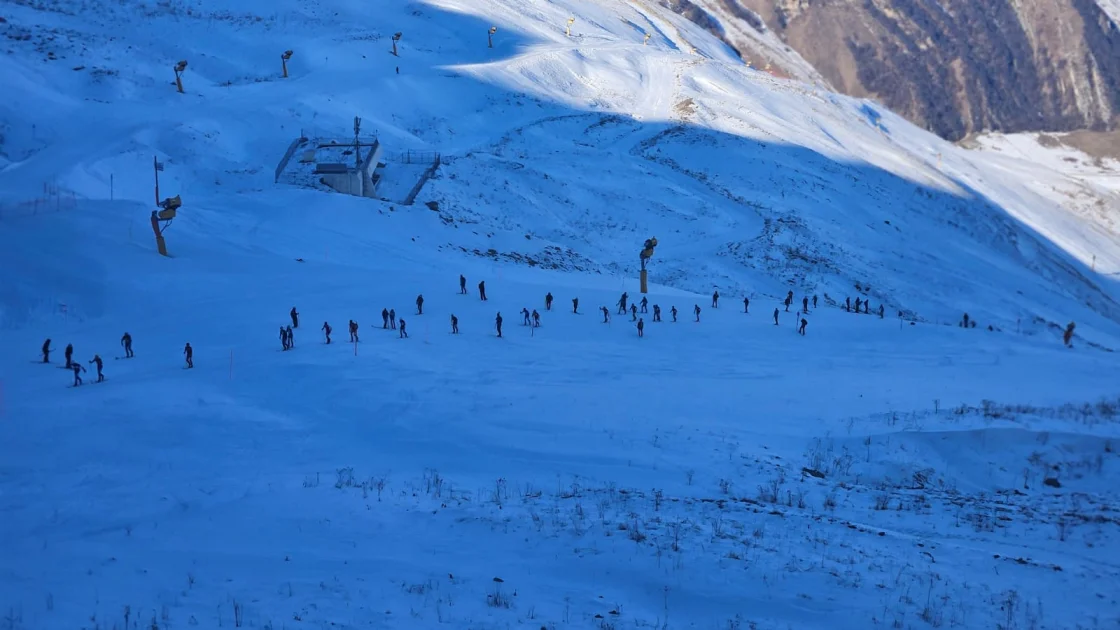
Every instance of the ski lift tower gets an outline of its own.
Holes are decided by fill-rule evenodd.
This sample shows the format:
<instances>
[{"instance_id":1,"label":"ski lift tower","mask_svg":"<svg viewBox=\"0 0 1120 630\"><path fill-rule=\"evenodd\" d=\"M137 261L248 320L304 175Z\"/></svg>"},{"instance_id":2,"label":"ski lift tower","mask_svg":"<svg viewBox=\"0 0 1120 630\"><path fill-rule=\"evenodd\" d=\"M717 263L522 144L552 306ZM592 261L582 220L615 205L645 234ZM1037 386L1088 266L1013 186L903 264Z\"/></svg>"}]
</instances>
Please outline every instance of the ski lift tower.
<instances>
[{"instance_id":1,"label":"ski lift tower","mask_svg":"<svg viewBox=\"0 0 1120 630\"><path fill-rule=\"evenodd\" d=\"M640 261L641 265L640 276L640 292L644 294L648 293L648 280L647 263L653 254L658 242L654 236L645 241L644 246L640 254Z\"/></svg>"}]
</instances>

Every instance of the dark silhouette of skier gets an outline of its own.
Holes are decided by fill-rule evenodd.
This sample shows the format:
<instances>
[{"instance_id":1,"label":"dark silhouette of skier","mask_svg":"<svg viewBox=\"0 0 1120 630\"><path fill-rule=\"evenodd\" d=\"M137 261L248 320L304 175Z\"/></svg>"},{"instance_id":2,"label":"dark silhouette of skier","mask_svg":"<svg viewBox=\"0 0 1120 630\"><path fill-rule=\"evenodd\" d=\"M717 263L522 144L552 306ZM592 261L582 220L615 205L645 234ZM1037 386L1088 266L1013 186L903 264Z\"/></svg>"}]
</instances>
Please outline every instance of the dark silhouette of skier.
<instances>
[{"instance_id":1,"label":"dark silhouette of skier","mask_svg":"<svg viewBox=\"0 0 1120 630\"><path fill-rule=\"evenodd\" d=\"M282 351L288 351L289 347L287 332L284 326L279 326L279 337L282 343Z\"/></svg>"},{"instance_id":2,"label":"dark silhouette of skier","mask_svg":"<svg viewBox=\"0 0 1120 630\"><path fill-rule=\"evenodd\" d=\"M535 308L532 313L533 321L533 327L540 327L540 314Z\"/></svg>"},{"instance_id":3,"label":"dark silhouette of skier","mask_svg":"<svg viewBox=\"0 0 1120 630\"><path fill-rule=\"evenodd\" d=\"M793 302L794 297L792 289L787 292L786 300L785 301L786 311L788 311Z\"/></svg>"},{"instance_id":4,"label":"dark silhouette of skier","mask_svg":"<svg viewBox=\"0 0 1120 630\"><path fill-rule=\"evenodd\" d=\"M42 347L43 363L49 363L49 355L51 350L50 347L51 339L47 338Z\"/></svg>"},{"instance_id":5,"label":"dark silhouette of skier","mask_svg":"<svg viewBox=\"0 0 1120 630\"><path fill-rule=\"evenodd\" d=\"M66 361L65 366L66 368L70 368L72 364L72 360L73 348L72 344L68 344L65 349L64 353L65 361Z\"/></svg>"},{"instance_id":6,"label":"dark silhouette of skier","mask_svg":"<svg viewBox=\"0 0 1120 630\"><path fill-rule=\"evenodd\" d=\"M527 308L523 308L521 312L523 316L523 326L531 326L530 316L530 312Z\"/></svg>"},{"instance_id":7,"label":"dark silhouette of skier","mask_svg":"<svg viewBox=\"0 0 1120 630\"><path fill-rule=\"evenodd\" d=\"M699 323L700 319L700 314L701 310L699 306L694 304L694 308L695 322Z\"/></svg>"},{"instance_id":8,"label":"dark silhouette of skier","mask_svg":"<svg viewBox=\"0 0 1120 630\"><path fill-rule=\"evenodd\" d=\"M805 318L801 318L798 333L804 337L807 324L807 320Z\"/></svg>"},{"instance_id":9,"label":"dark silhouette of skier","mask_svg":"<svg viewBox=\"0 0 1120 630\"><path fill-rule=\"evenodd\" d=\"M717 289L716 291L713 292L712 299L712 308L718 308L719 293Z\"/></svg>"},{"instance_id":10,"label":"dark silhouette of skier","mask_svg":"<svg viewBox=\"0 0 1120 630\"><path fill-rule=\"evenodd\" d=\"M879 315L880 319L884 319L884 314L885 312L884 307L881 303L879 310Z\"/></svg>"},{"instance_id":11,"label":"dark silhouette of skier","mask_svg":"<svg viewBox=\"0 0 1120 630\"><path fill-rule=\"evenodd\" d=\"M850 297L846 297L845 306L845 310L849 312L850 312L850 308L851 304Z\"/></svg>"},{"instance_id":12,"label":"dark silhouette of skier","mask_svg":"<svg viewBox=\"0 0 1120 630\"><path fill-rule=\"evenodd\" d=\"M96 365L97 377L97 382L99 383L104 381L103 370L103 362L101 358L97 353L89 363Z\"/></svg>"},{"instance_id":13,"label":"dark silhouette of skier","mask_svg":"<svg viewBox=\"0 0 1120 630\"><path fill-rule=\"evenodd\" d=\"M855 302L855 311L858 315L860 312L862 303L861 298L857 298Z\"/></svg>"},{"instance_id":14,"label":"dark silhouette of skier","mask_svg":"<svg viewBox=\"0 0 1120 630\"><path fill-rule=\"evenodd\" d=\"M625 292L623 292L619 301L617 304L619 308L618 314L625 314L627 310L627 306L628 294Z\"/></svg>"},{"instance_id":15,"label":"dark silhouette of skier","mask_svg":"<svg viewBox=\"0 0 1120 630\"><path fill-rule=\"evenodd\" d=\"M774 321L775 326L780 325L778 324L779 314L779 309L775 308L773 315Z\"/></svg>"},{"instance_id":16,"label":"dark silhouette of skier","mask_svg":"<svg viewBox=\"0 0 1120 630\"><path fill-rule=\"evenodd\" d=\"M869 314L869 300L864 300L864 314Z\"/></svg>"},{"instance_id":17,"label":"dark silhouette of skier","mask_svg":"<svg viewBox=\"0 0 1120 630\"><path fill-rule=\"evenodd\" d=\"M70 365L66 366L73 370L74 378L74 382L73 386L79 386L83 384L83 382L80 376L80 372L86 371L84 367L80 363L74 362Z\"/></svg>"},{"instance_id":18,"label":"dark silhouette of skier","mask_svg":"<svg viewBox=\"0 0 1120 630\"><path fill-rule=\"evenodd\" d=\"M814 294L812 298L813 305L814 311L817 307L818 301L818 297Z\"/></svg>"},{"instance_id":19,"label":"dark silhouette of skier","mask_svg":"<svg viewBox=\"0 0 1120 630\"><path fill-rule=\"evenodd\" d=\"M402 318L399 322L400 338L408 338L408 335L406 331L406 321Z\"/></svg>"},{"instance_id":20,"label":"dark silhouette of skier","mask_svg":"<svg viewBox=\"0 0 1120 630\"><path fill-rule=\"evenodd\" d=\"M609 323L609 310L604 306L603 305L600 309L603 314L603 323Z\"/></svg>"},{"instance_id":21,"label":"dark silhouette of skier","mask_svg":"<svg viewBox=\"0 0 1120 630\"><path fill-rule=\"evenodd\" d=\"M637 327L638 335L640 338L644 336L644 323L643 319L639 318L637 322Z\"/></svg>"},{"instance_id":22,"label":"dark silhouette of skier","mask_svg":"<svg viewBox=\"0 0 1120 630\"><path fill-rule=\"evenodd\" d=\"M294 346L294 334L292 328L292 326L288 326L286 329L288 349L295 347Z\"/></svg>"},{"instance_id":23,"label":"dark silhouette of skier","mask_svg":"<svg viewBox=\"0 0 1120 630\"><path fill-rule=\"evenodd\" d=\"M545 297L545 302L546 310L550 311L552 305L553 297L550 291Z\"/></svg>"},{"instance_id":24,"label":"dark silhouette of skier","mask_svg":"<svg viewBox=\"0 0 1120 630\"><path fill-rule=\"evenodd\" d=\"M330 337L332 330L331 326L325 321L321 330L325 332L326 342L329 345L331 342L331 337Z\"/></svg>"},{"instance_id":25,"label":"dark silhouette of skier","mask_svg":"<svg viewBox=\"0 0 1120 630\"><path fill-rule=\"evenodd\" d=\"M395 309L389 309L389 318L390 328L394 330L397 329Z\"/></svg>"},{"instance_id":26,"label":"dark silhouette of skier","mask_svg":"<svg viewBox=\"0 0 1120 630\"><path fill-rule=\"evenodd\" d=\"M422 315L422 311L424 299L421 293L416 299L417 315Z\"/></svg>"},{"instance_id":27,"label":"dark silhouette of skier","mask_svg":"<svg viewBox=\"0 0 1120 630\"><path fill-rule=\"evenodd\" d=\"M187 368L193 368L193 349L188 341L184 349L183 354L185 355L186 365Z\"/></svg>"},{"instance_id":28,"label":"dark silhouette of skier","mask_svg":"<svg viewBox=\"0 0 1120 630\"><path fill-rule=\"evenodd\" d=\"M808 297L803 297L803 307L802 312L808 312L809 307L808 306Z\"/></svg>"},{"instance_id":29,"label":"dark silhouette of skier","mask_svg":"<svg viewBox=\"0 0 1120 630\"><path fill-rule=\"evenodd\" d=\"M452 334L459 334L458 323L458 319L453 313L450 318L451 320Z\"/></svg>"},{"instance_id":30,"label":"dark silhouette of skier","mask_svg":"<svg viewBox=\"0 0 1120 630\"><path fill-rule=\"evenodd\" d=\"M292 328L298 328L298 313L295 306L293 306L290 312L290 316L292 321Z\"/></svg>"},{"instance_id":31,"label":"dark silhouette of skier","mask_svg":"<svg viewBox=\"0 0 1120 630\"><path fill-rule=\"evenodd\" d=\"M383 329L388 329L389 325L388 324L389 313L388 310L383 308L381 313L383 320Z\"/></svg>"},{"instance_id":32,"label":"dark silhouette of skier","mask_svg":"<svg viewBox=\"0 0 1120 630\"><path fill-rule=\"evenodd\" d=\"M661 315L661 311L660 306L655 304L653 307L653 320L651 321L657 322L662 322Z\"/></svg>"},{"instance_id":33,"label":"dark silhouette of skier","mask_svg":"<svg viewBox=\"0 0 1120 630\"><path fill-rule=\"evenodd\" d=\"M961 327L966 328L968 328L970 319L968 314L964 313Z\"/></svg>"},{"instance_id":34,"label":"dark silhouette of skier","mask_svg":"<svg viewBox=\"0 0 1120 630\"><path fill-rule=\"evenodd\" d=\"M633 304L630 305L630 310L632 317L632 321L637 321L637 306Z\"/></svg>"},{"instance_id":35,"label":"dark silhouette of skier","mask_svg":"<svg viewBox=\"0 0 1120 630\"><path fill-rule=\"evenodd\" d=\"M358 324L353 320L349 320L349 326L350 342L359 342L358 331Z\"/></svg>"},{"instance_id":36,"label":"dark silhouette of skier","mask_svg":"<svg viewBox=\"0 0 1120 630\"><path fill-rule=\"evenodd\" d=\"M502 325L503 319L499 311L496 316L495 323L496 325L497 335L500 339L502 336Z\"/></svg>"},{"instance_id":37,"label":"dark silhouette of skier","mask_svg":"<svg viewBox=\"0 0 1120 630\"><path fill-rule=\"evenodd\" d=\"M744 313L748 313L749 315L749 304L750 302L749 297L744 297L743 301L744 305Z\"/></svg>"},{"instance_id":38,"label":"dark silhouette of skier","mask_svg":"<svg viewBox=\"0 0 1120 630\"><path fill-rule=\"evenodd\" d=\"M1063 334L1063 341L1065 346L1072 348L1072 339L1074 332L1075 326L1075 322L1070 322L1067 326Z\"/></svg>"},{"instance_id":39,"label":"dark silhouette of skier","mask_svg":"<svg viewBox=\"0 0 1120 630\"><path fill-rule=\"evenodd\" d=\"M647 313L647 307L648 301L647 299L644 295L640 303L640 312L643 313Z\"/></svg>"},{"instance_id":40,"label":"dark silhouette of skier","mask_svg":"<svg viewBox=\"0 0 1120 630\"><path fill-rule=\"evenodd\" d=\"M672 319L672 322L677 322L677 318L678 312L678 311L675 306L675 305L671 307L671 311L670 311Z\"/></svg>"},{"instance_id":41,"label":"dark silhouette of skier","mask_svg":"<svg viewBox=\"0 0 1120 630\"><path fill-rule=\"evenodd\" d=\"M479 281L478 288L481 301L487 301L485 289L485 281Z\"/></svg>"},{"instance_id":42,"label":"dark silhouette of skier","mask_svg":"<svg viewBox=\"0 0 1120 630\"><path fill-rule=\"evenodd\" d=\"M132 336L127 332L121 337L121 344L124 348L125 352L125 358L133 358L134 355L132 349Z\"/></svg>"},{"instance_id":43,"label":"dark silhouette of skier","mask_svg":"<svg viewBox=\"0 0 1120 630\"><path fill-rule=\"evenodd\" d=\"M461 274L459 279L460 291L461 294L467 294L466 283L466 277Z\"/></svg>"},{"instance_id":44,"label":"dark silhouette of skier","mask_svg":"<svg viewBox=\"0 0 1120 630\"><path fill-rule=\"evenodd\" d=\"M572 299L573 309L573 314L578 314L578 308L579 300L578 298L574 298Z\"/></svg>"}]
</instances>

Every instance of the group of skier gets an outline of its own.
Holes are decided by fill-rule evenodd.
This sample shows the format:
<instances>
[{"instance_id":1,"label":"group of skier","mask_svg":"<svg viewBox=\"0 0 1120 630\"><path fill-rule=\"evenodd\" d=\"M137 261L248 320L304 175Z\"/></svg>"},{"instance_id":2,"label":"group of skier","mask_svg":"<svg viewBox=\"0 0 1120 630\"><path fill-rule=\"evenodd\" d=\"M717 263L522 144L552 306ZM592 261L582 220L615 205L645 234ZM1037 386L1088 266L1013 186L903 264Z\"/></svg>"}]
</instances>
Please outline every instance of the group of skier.
<instances>
[{"instance_id":1,"label":"group of skier","mask_svg":"<svg viewBox=\"0 0 1120 630\"><path fill-rule=\"evenodd\" d=\"M73 360L74 349L72 344L67 344L64 353L65 364L63 368L73 371L74 381L73 386L81 386L84 382L80 374L88 370L78 361ZM104 362L100 355L95 353L92 359L86 363L96 365L97 383L104 382ZM126 355L117 358L134 358L131 333L125 332L120 342L124 349ZM52 340L48 337L42 346L42 363L50 363L51 344Z\"/></svg>"}]
</instances>

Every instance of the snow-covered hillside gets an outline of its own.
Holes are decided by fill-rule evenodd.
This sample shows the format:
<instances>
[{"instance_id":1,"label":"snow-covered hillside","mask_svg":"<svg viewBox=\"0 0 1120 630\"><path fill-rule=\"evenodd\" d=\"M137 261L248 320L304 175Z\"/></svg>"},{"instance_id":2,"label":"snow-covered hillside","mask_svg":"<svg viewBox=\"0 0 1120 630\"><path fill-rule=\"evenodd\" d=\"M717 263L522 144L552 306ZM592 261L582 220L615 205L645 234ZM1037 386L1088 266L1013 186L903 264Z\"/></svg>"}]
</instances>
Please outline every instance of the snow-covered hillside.
<instances>
[{"instance_id":1,"label":"snow-covered hillside","mask_svg":"<svg viewBox=\"0 0 1120 630\"><path fill-rule=\"evenodd\" d=\"M597 628L1091 627L1118 623L1117 437L1114 348L1120 343L1117 237L1107 221L1073 212L1022 181L1034 171L949 145L879 108L749 69L711 35L649 2L462 2L279 2L97 2L6 5L0 135L0 628L352 627ZM276 165L297 136L347 137L356 114L389 152L439 152L443 163L411 206L274 184ZM623 290L637 299L637 251L648 236L658 237L649 297L666 321L643 312L644 338L613 306ZM161 196L181 194L184 206L166 233L170 259L157 255L149 222L153 154L162 162ZM84 365L98 352L108 380L74 389L58 355L68 342ZM294 304L301 314L294 351L282 351L276 334ZM379 313L390 306L408 323L409 339L380 328ZM135 339L136 358L115 360L125 330ZM844 298L870 300L871 315L845 312ZM521 327L521 308L542 312L542 327ZM1056 329L1073 320L1078 331L1069 350ZM37 360L44 338L55 347L51 366ZM347 343L348 319L358 320L361 343ZM178 95L171 66L189 61ZM185 343L192 344L195 368L182 370ZM965 311L981 326L966 330L955 325ZM331 346L319 336L324 319L335 328ZM498 311L506 319L503 340L493 332ZM295 51L282 80L279 54Z\"/></svg>"}]
</instances>

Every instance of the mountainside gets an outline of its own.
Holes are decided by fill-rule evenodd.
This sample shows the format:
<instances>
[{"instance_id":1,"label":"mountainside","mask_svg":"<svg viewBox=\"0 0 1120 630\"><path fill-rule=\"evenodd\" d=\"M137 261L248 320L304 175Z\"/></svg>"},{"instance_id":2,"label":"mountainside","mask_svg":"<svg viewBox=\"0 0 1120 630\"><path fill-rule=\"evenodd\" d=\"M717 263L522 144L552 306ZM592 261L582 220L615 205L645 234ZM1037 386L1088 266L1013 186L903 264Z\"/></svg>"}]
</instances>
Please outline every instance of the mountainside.
<instances>
[{"instance_id":1,"label":"mountainside","mask_svg":"<svg viewBox=\"0 0 1120 630\"><path fill-rule=\"evenodd\" d=\"M687 13L702 23L711 22L713 32L754 27L770 29L809 62L840 92L860 97L873 97L910 120L950 140L959 140L974 131L1055 131L1115 128L1120 107L1120 30L1105 9L1116 12L1115 4L1100 4L1095 0L936 0L690 0L697 9Z\"/></svg>"}]
</instances>

